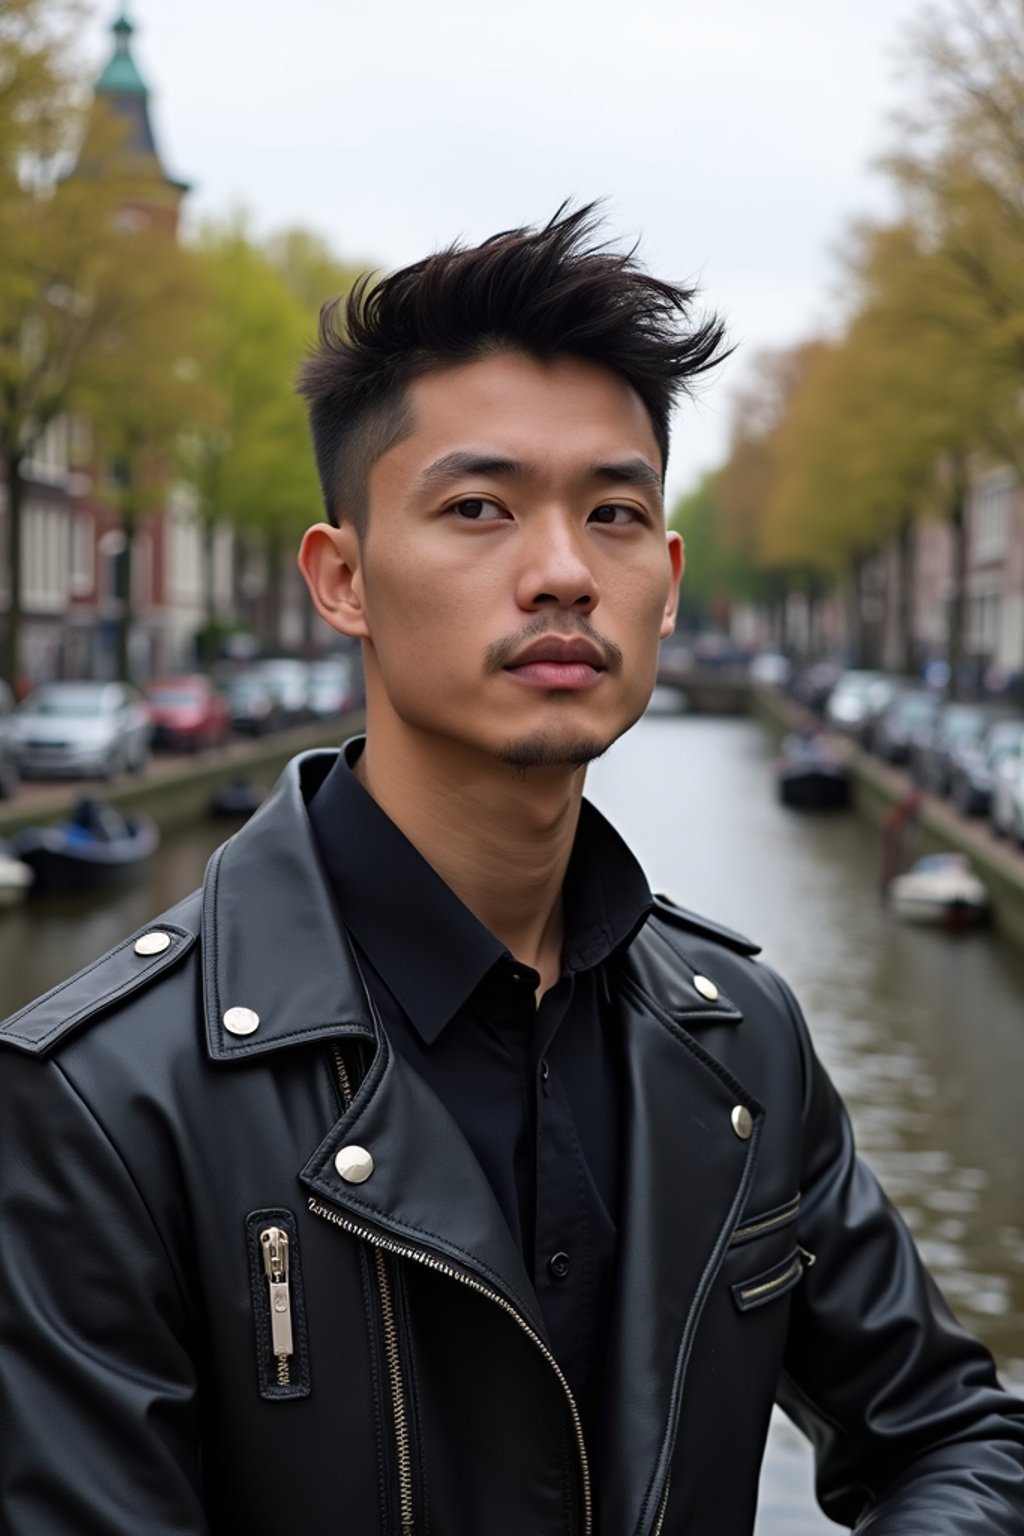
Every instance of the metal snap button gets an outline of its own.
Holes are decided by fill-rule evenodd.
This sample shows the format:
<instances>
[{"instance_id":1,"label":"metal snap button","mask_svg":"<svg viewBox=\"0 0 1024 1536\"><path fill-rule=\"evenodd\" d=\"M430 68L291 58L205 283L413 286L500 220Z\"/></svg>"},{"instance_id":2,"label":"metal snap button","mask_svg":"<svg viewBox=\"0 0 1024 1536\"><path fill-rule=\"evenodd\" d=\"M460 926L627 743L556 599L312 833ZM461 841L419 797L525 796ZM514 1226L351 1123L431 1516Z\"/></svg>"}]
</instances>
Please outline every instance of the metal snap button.
<instances>
[{"instance_id":1,"label":"metal snap button","mask_svg":"<svg viewBox=\"0 0 1024 1536\"><path fill-rule=\"evenodd\" d=\"M133 947L136 954L140 956L153 956L165 952L170 946L172 942L171 936L166 931L154 930L141 935L135 942Z\"/></svg>"},{"instance_id":2,"label":"metal snap button","mask_svg":"<svg viewBox=\"0 0 1024 1536\"><path fill-rule=\"evenodd\" d=\"M374 1160L368 1149L355 1145L349 1145L339 1150L334 1159L335 1167L341 1178L350 1183L360 1184L368 1179L374 1170Z\"/></svg>"},{"instance_id":3,"label":"metal snap button","mask_svg":"<svg viewBox=\"0 0 1024 1536\"><path fill-rule=\"evenodd\" d=\"M719 999L719 990L715 983L705 976L698 974L693 977L693 984L696 991L705 999L713 1002Z\"/></svg>"},{"instance_id":4,"label":"metal snap button","mask_svg":"<svg viewBox=\"0 0 1024 1536\"><path fill-rule=\"evenodd\" d=\"M732 1127L737 1137L742 1140L750 1139L753 1129L753 1118L748 1108L743 1105L736 1105L731 1112L731 1121Z\"/></svg>"},{"instance_id":5,"label":"metal snap button","mask_svg":"<svg viewBox=\"0 0 1024 1536\"><path fill-rule=\"evenodd\" d=\"M249 1035L258 1029L260 1022L259 1015L251 1009L241 1006L230 1007L225 1011L222 1022L226 1030L234 1035L241 1036Z\"/></svg>"},{"instance_id":6,"label":"metal snap button","mask_svg":"<svg viewBox=\"0 0 1024 1536\"><path fill-rule=\"evenodd\" d=\"M571 1262L567 1253L560 1251L552 1255L548 1262L548 1269L553 1278L559 1280L566 1278L570 1270Z\"/></svg>"}]
</instances>

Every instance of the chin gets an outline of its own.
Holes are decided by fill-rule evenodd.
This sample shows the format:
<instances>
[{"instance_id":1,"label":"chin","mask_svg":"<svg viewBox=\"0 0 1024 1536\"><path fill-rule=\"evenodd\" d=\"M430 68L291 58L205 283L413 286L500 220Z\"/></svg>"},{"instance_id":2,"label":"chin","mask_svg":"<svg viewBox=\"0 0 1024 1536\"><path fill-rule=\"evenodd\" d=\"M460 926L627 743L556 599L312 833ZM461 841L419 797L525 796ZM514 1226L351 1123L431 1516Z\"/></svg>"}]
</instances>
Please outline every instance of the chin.
<instances>
[{"instance_id":1,"label":"chin","mask_svg":"<svg viewBox=\"0 0 1024 1536\"><path fill-rule=\"evenodd\" d=\"M581 768L602 755L616 738L599 737L588 733L570 734L556 736L549 732L539 731L508 740L499 750L498 755L502 762L517 769L557 767Z\"/></svg>"}]
</instances>

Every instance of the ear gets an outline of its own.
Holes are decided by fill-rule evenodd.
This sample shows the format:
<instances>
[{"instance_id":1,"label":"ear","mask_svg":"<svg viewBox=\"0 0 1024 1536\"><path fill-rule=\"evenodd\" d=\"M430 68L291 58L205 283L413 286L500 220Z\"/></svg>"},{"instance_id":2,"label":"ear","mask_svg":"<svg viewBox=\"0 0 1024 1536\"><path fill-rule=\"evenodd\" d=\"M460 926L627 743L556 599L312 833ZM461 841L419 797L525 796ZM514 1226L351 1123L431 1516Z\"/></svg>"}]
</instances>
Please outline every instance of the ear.
<instances>
[{"instance_id":1,"label":"ear","mask_svg":"<svg viewBox=\"0 0 1024 1536\"><path fill-rule=\"evenodd\" d=\"M350 522L338 527L321 522L309 528L303 537L298 557L298 564L317 612L337 632L355 638L369 638L369 632L363 589L361 551L357 532Z\"/></svg>"},{"instance_id":2,"label":"ear","mask_svg":"<svg viewBox=\"0 0 1024 1536\"><path fill-rule=\"evenodd\" d=\"M671 579L662 622L660 636L663 640L674 631L679 599L679 589L685 566L684 548L682 538L677 532L669 531L665 534L671 571Z\"/></svg>"}]
</instances>

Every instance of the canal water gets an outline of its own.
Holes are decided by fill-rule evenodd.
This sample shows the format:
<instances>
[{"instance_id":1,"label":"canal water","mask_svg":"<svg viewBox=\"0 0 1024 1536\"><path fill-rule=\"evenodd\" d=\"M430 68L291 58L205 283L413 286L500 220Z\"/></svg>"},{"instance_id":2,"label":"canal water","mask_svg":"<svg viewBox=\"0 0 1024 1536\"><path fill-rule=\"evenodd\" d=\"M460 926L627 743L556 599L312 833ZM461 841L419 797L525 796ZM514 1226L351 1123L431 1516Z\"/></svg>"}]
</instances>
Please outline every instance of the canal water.
<instances>
[{"instance_id":1,"label":"canal water","mask_svg":"<svg viewBox=\"0 0 1024 1536\"><path fill-rule=\"evenodd\" d=\"M878 904L878 835L852 815L823 819L796 816L774 803L770 744L754 722L652 714L591 769L589 795L626 835L657 889L752 936L793 985L808 1016L820 1053L848 1101L861 1148L907 1217L933 1270L960 1316L991 1346L1007 1383L1024 1393L1024 1118L1019 1111L1024 1069L1024 957L993 933L957 938L896 926ZM223 831L212 823L165 840L146 886L118 897L100 911L77 904L36 903L0 915L0 1017L90 960L194 887ZM822 1536L837 1529L813 1505L809 1456L801 1437L780 1417L774 1427L763 1478L758 1536Z\"/></svg>"}]
</instances>

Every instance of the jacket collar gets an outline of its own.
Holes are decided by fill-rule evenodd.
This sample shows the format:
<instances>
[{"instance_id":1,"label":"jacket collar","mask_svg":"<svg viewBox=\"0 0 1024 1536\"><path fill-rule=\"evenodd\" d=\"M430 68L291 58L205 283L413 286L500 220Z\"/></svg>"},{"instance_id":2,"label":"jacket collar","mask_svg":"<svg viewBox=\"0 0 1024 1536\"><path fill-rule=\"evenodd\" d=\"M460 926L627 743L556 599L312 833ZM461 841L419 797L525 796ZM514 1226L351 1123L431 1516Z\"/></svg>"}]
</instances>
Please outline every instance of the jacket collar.
<instances>
[{"instance_id":1,"label":"jacket collar","mask_svg":"<svg viewBox=\"0 0 1024 1536\"><path fill-rule=\"evenodd\" d=\"M305 805L336 759L333 751L314 751L300 755L289 763L272 794L252 819L214 855L207 870L202 899L203 985L209 1055L219 1061L243 1060L292 1045L347 1035L374 1038L372 1019L359 971L337 916L331 891L321 866ZM248 1010L259 1021L250 1033L236 1034L224 1023L233 1021L232 1009Z\"/></svg>"}]
</instances>

